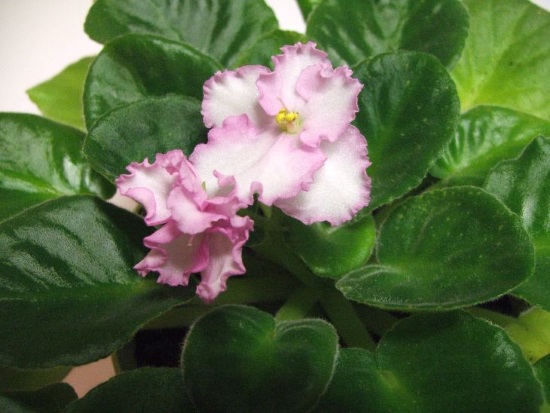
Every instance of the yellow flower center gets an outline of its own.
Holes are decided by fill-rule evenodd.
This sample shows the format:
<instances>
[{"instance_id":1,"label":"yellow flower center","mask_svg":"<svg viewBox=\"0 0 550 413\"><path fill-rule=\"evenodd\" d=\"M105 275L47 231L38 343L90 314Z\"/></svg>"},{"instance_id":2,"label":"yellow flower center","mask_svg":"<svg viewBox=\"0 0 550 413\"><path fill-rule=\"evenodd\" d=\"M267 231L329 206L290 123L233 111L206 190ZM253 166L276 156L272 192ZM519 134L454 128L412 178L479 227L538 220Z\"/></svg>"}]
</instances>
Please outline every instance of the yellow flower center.
<instances>
[{"instance_id":1,"label":"yellow flower center","mask_svg":"<svg viewBox=\"0 0 550 413\"><path fill-rule=\"evenodd\" d=\"M290 112L285 109L281 109L275 117L276 124L278 124L282 131L292 134L296 133L299 128L299 114L296 112Z\"/></svg>"}]
</instances>

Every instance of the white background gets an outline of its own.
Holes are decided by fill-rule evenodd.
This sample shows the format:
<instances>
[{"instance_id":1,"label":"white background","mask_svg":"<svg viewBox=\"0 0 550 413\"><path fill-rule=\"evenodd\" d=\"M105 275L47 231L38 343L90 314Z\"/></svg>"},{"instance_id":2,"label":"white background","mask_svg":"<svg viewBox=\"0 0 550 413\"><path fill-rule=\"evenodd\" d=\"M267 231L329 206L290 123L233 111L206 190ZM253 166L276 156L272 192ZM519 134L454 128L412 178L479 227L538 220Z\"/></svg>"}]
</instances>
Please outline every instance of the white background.
<instances>
[{"instance_id":1,"label":"white background","mask_svg":"<svg viewBox=\"0 0 550 413\"><path fill-rule=\"evenodd\" d=\"M97 54L102 47L89 39L83 30L83 24L92 0L0 0L0 111L39 113L27 96L25 91L35 85L54 76L66 66L83 57ZM304 24L295 0L265 0L275 11L282 28L302 32L304 31ZM544 7L550 10L550 0L532 0Z\"/></svg>"}]
</instances>

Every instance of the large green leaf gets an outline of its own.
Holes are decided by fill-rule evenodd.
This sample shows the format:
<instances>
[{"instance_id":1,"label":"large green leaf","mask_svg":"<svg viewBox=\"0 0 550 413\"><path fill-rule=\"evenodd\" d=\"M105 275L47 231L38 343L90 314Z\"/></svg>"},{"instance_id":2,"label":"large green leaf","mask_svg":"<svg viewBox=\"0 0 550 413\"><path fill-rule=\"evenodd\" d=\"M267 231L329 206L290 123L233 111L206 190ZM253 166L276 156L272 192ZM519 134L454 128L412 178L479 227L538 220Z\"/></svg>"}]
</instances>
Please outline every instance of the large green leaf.
<instances>
[{"instance_id":1,"label":"large green leaf","mask_svg":"<svg viewBox=\"0 0 550 413\"><path fill-rule=\"evenodd\" d=\"M65 365L83 364L107 356L127 342L141 325L191 296L191 289L173 288L157 284L153 278L142 279L132 268L143 256L142 238L150 232L139 217L97 199L87 196L62 197L42 204L0 224L0 314L0 331L10 333L0 335L0 365L24 368L37 368Z\"/></svg>"},{"instance_id":2,"label":"large green leaf","mask_svg":"<svg viewBox=\"0 0 550 413\"><path fill-rule=\"evenodd\" d=\"M4 413L59 413L71 402L77 398L75 391L71 386L65 383L57 383L35 391L29 391L11 392L0 395L0 411Z\"/></svg>"},{"instance_id":3,"label":"large green leaf","mask_svg":"<svg viewBox=\"0 0 550 413\"><path fill-rule=\"evenodd\" d=\"M238 58L236 65L239 66L257 64L269 67L273 67L272 57L281 53L281 47L287 45L292 45L298 42L304 42L305 44L306 39L304 35L293 31L283 31L278 29L271 32L267 33L256 41L252 46L241 53Z\"/></svg>"},{"instance_id":4,"label":"large green leaf","mask_svg":"<svg viewBox=\"0 0 550 413\"><path fill-rule=\"evenodd\" d=\"M113 108L136 101L149 96L163 96L169 94L177 94L202 99L204 82L222 67L217 62L187 45L162 38L148 35L128 34L108 43L92 64L86 80L84 94L84 109L86 124L89 130L98 118Z\"/></svg>"},{"instance_id":5,"label":"large green leaf","mask_svg":"<svg viewBox=\"0 0 550 413\"><path fill-rule=\"evenodd\" d=\"M30 98L38 107L45 116L57 121L73 126L77 128L84 129L84 122L82 102L84 87L84 83L87 72L94 58L92 57L86 57L70 65L57 75L50 79L34 87L27 91Z\"/></svg>"},{"instance_id":6,"label":"large green leaf","mask_svg":"<svg viewBox=\"0 0 550 413\"><path fill-rule=\"evenodd\" d=\"M369 157L372 162L368 172L372 180L371 202L367 210L372 210L401 196L421 183L432 163L454 135L459 117L459 104L454 85L445 68L433 56L415 52L399 52L388 54L384 54L362 63L356 68L355 75L364 85L359 97L359 111L355 123L367 139L369 148Z\"/></svg>"},{"instance_id":7,"label":"large green leaf","mask_svg":"<svg viewBox=\"0 0 550 413\"><path fill-rule=\"evenodd\" d=\"M461 312L446 313L414 316L399 323L381 340L375 355L363 349L341 349L334 377L327 392L320 401L314 412L392 412L396 413L467 412L538 412L543 399L540 385L535 377L533 369L523 357L520 348L511 341L501 329Z\"/></svg>"},{"instance_id":8,"label":"large green leaf","mask_svg":"<svg viewBox=\"0 0 550 413\"><path fill-rule=\"evenodd\" d=\"M447 309L470 305L493 299L511 290L531 275L534 261L532 244L518 217L492 196L481 189L473 187L453 187L441 190L435 190L407 200L392 212L380 229L377 250L378 264L366 266L348 274L337 283L337 287L348 298L365 304L402 310Z\"/></svg>"},{"instance_id":9,"label":"large green leaf","mask_svg":"<svg viewBox=\"0 0 550 413\"><path fill-rule=\"evenodd\" d=\"M181 149L185 154L189 155L197 144L206 141L206 135L207 131L202 121L199 102L191 97L171 96L146 98L113 110L98 120L90 131L85 140L84 153L95 169L111 179L125 172L125 167L134 161L140 162L147 157L152 161L157 153L164 153L173 149Z\"/></svg>"},{"instance_id":10,"label":"large green leaf","mask_svg":"<svg viewBox=\"0 0 550 413\"><path fill-rule=\"evenodd\" d=\"M144 33L157 35L189 44L199 50L216 58L225 65L231 65L239 53L251 46L258 37L278 27L277 21L272 11L263 0L241 0L237 1L217 0L200 1L192 0L128 0L124 1L112 0L97 0L90 10L85 23L85 31L94 40L103 43L123 34L130 33Z\"/></svg>"},{"instance_id":11,"label":"large green leaf","mask_svg":"<svg viewBox=\"0 0 550 413\"><path fill-rule=\"evenodd\" d=\"M117 376L93 389L87 395L68 406L64 413L92 413L105 412L128 413L148 412L171 413L187 413L196 412L187 395L183 383L181 370L177 368L144 368L124 373Z\"/></svg>"},{"instance_id":12,"label":"large green leaf","mask_svg":"<svg viewBox=\"0 0 550 413\"><path fill-rule=\"evenodd\" d=\"M528 146L519 158L502 162L493 169L485 184L485 188L506 204L509 208L520 216L524 226L531 236L535 249L536 265L533 277L516 289L515 293L530 302L541 306L550 312L550 138L539 137Z\"/></svg>"},{"instance_id":13,"label":"large green leaf","mask_svg":"<svg viewBox=\"0 0 550 413\"><path fill-rule=\"evenodd\" d=\"M454 139L445 150L430 171L433 175L453 183L467 183L481 186L491 168L495 166L500 161L518 156L533 139L541 134L550 136L550 122L505 108L486 106L479 106L462 115L457 132Z\"/></svg>"},{"instance_id":14,"label":"large green leaf","mask_svg":"<svg viewBox=\"0 0 550 413\"><path fill-rule=\"evenodd\" d=\"M452 76L456 83L462 106L464 110L480 104L493 104L511 108L550 120L550 51L550 14L527 0L463 0L470 14L470 32L461 58L452 72Z\"/></svg>"},{"instance_id":15,"label":"large green leaf","mask_svg":"<svg viewBox=\"0 0 550 413\"><path fill-rule=\"evenodd\" d=\"M390 1L368 0L324 0L312 11L307 23L307 35L319 43L320 47L328 52L334 62L352 65L365 58L402 49L429 53L437 56L444 65L451 66L458 58L464 45L468 30L468 15L460 0L396 0Z\"/></svg>"},{"instance_id":16,"label":"large green leaf","mask_svg":"<svg viewBox=\"0 0 550 413\"><path fill-rule=\"evenodd\" d=\"M371 255L376 239L376 231L373 218L368 214L360 214L356 218L337 227L333 227L327 223L318 223L311 225L306 225L299 221L292 218L286 218L285 225L289 228L285 234L288 242L296 254L300 256L312 271L317 275L336 279L364 264Z\"/></svg>"},{"instance_id":17,"label":"large green leaf","mask_svg":"<svg viewBox=\"0 0 550 413\"><path fill-rule=\"evenodd\" d=\"M94 171L82 159L81 150L84 134L77 130L34 115L10 113L0 113L0 190L3 194L0 198L0 221L5 219L29 207L46 200L64 195L87 193L95 193L105 196L112 194L114 188Z\"/></svg>"},{"instance_id":18,"label":"large green leaf","mask_svg":"<svg viewBox=\"0 0 550 413\"><path fill-rule=\"evenodd\" d=\"M272 316L254 308L241 306L225 306L214 310L197 321L187 336L182 355L184 382L193 402L201 412L250 412L254 411L271 412L301 412L309 410L316 402L329 384L336 359L338 338L331 325L321 320L305 320L276 323Z\"/></svg>"}]
</instances>

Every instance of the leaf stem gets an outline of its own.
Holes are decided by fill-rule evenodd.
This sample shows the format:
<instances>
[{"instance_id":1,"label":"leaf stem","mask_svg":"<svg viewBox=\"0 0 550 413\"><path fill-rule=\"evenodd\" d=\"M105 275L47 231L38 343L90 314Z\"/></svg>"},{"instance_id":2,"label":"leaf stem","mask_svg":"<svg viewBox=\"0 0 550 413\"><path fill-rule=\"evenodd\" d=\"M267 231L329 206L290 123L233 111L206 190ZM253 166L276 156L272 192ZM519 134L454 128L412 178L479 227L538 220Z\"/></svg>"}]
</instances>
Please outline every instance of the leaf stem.
<instances>
[{"instance_id":1,"label":"leaf stem","mask_svg":"<svg viewBox=\"0 0 550 413\"><path fill-rule=\"evenodd\" d=\"M302 286L295 291L278 311L275 316L275 317L278 322L296 320L304 318L319 299L320 293L317 289L313 289L306 286Z\"/></svg>"}]
</instances>

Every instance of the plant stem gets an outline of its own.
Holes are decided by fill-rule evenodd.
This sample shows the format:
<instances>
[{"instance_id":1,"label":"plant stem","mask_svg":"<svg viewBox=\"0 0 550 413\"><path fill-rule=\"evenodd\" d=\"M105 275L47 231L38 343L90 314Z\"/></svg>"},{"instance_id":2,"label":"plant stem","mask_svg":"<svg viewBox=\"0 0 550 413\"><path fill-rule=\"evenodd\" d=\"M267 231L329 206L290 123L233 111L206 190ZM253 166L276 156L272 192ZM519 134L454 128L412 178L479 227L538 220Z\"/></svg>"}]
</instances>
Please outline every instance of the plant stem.
<instances>
[{"instance_id":1,"label":"plant stem","mask_svg":"<svg viewBox=\"0 0 550 413\"><path fill-rule=\"evenodd\" d=\"M320 294L318 290L304 286L299 288L291 295L287 301L278 311L275 316L275 317L278 322L283 321L297 320L305 317L308 312L315 304L319 300Z\"/></svg>"}]
</instances>

